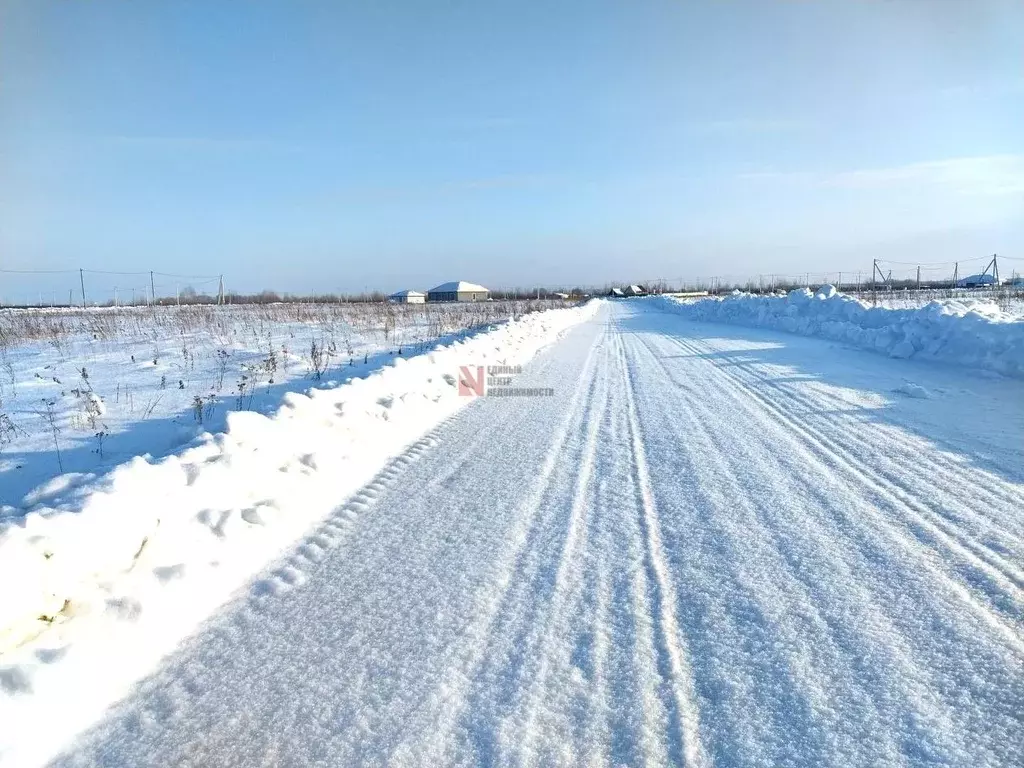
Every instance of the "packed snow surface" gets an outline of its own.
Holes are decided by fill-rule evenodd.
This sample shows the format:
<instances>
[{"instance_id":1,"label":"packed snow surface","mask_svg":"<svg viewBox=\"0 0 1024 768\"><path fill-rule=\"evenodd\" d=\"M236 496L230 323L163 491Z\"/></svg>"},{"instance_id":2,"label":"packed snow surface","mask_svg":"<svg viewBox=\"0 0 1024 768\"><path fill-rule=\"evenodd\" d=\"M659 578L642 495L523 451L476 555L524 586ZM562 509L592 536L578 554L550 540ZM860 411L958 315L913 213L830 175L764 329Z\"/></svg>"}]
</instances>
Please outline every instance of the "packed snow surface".
<instances>
[{"instance_id":1,"label":"packed snow surface","mask_svg":"<svg viewBox=\"0 0 1024 768\"><path fill-rule=\"evenodd\" d=\"M1024 407L1018 381L914 360L890 359L812 337L688 321L654 300L607 303L534 358L515 383L551 396L478 398L431 427L353 494L347 483L354 456L377 453L376 439L348 440L346 418L383 430L411 419L415 407L368 381L342 398L340 389L297 402L272 419L244 418L224 436L162 465L129 467L108 494L147 520L153 507L189 524L202 555L181 562L147 545L132 569L135 578L206 611L189 578L208 579L248 547L231 543L296 517L297 542L184 643L158 643L146 626L148 607L165 605L139 591L109 594L95 646L51 642L3 669L2 764L48 760L60 766L264 765L1014 765L1022 752L1024 571ZM927 399L897 393L910 382L928 391ZM154 669L153 644L171 654ZM333 512L306 527L333 498ZM68 745L66 735L98 719ZM122 681L145 674L130 690Z\"/></svg>"},{"instance_id":2,"label":"packed snow surface","mask_svg":"<svg viewBox=\"0 0 1024 768\"><path fill-rule=\"evenodd\" d=\"M266 563L377 473L387 460L403 451L422 450L431 443L422 434L471 401L457 392L461 365L521 365L564 330L595 312L595 305L530 314L485 333L409 359L398 358L378 372L339 387L286 394L278 411L270 416L248 411L229 412L224 433L202 435L192 447L159 460L139 456L100 478L79 474L62 475L26 496L21 515L0 520L0 675L0 762L52 748L62 730L83 724L126 687ZM287 567L263 585L269 594L304 577ZM23 738L42 718L50 721L44 738ZM77 698L89 690L89 701Z\"/></svg>"},{"instance_id":3,"label":"packed snow surface","mask_svg":"<svg viewBox=\"0 0 1024 768\"><path fill-rule=\"evenodd\" d=\"M806 288L795 290L784 296L761 296L737 292L727 297L687 301L668 297L661 299L671 310L693 320L730 323L822 337L877 351L895 358L915 358L985 369L1024 379L1024 319L1004 313L994 304L964 300L933 301L919 309L891 309L872 306L866 302L837 292L833 286L827 285L814 292Z\"/></svg>"}]
</instances>

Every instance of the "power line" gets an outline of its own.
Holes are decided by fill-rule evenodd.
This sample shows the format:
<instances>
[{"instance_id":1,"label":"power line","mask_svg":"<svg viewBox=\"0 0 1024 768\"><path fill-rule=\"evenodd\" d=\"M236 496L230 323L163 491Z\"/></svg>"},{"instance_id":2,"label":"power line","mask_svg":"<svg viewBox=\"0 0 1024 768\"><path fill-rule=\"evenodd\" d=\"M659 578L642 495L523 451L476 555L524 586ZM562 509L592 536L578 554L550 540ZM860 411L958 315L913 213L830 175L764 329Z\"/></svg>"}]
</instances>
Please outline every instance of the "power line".
<instances>
[{"instance_id":1,"label":"power line","mask_svg":"<svg viewBox=\"0 0 1024 768\"><path fill-rule=\"evenodd\" d=\"M96 274L128 276L143 276L149 273L147 272L127 272L109 271L101 270L83 269L82 271L88 274Z\"/></svg>"},{"instance_id":2,"label":"power line","mask_svg":"<svg viewBox=\"0 0 1024 768\"><path fill-rule=\"evenodd\" d=\"M158 272L154 271L153 274L168 277L183 279L207 279L211 281L219 279L219 275L182 275ZM137 273L140 274L150 274L148 273Z\"/></svg>"},{"instance_id":3,"label":"power line","mask_svg":"<svg viewBox=\"0 0 1024 768\"><path fill-rule=\"evenodd\" d=\"M939 262L906 262L880 258L876 260L879 263L912 267L922 266L920 267L931 266L938 267L954 265L958 263L966 263L992 259L991 255L985 256L973 257L956 260ZM999 256L1000 259L1007 257Z\"/></svg>"},{"instance_id":4,"label":"power line","mask_svg":"<svg viewBox=\"0 0 1024 768\"><path fill-rule=\"evenodd\" d=\"M78 270L16 270L0 269L0 273L9 274L73 274Z\"/></svg>"},{"instance_id":5,"label":"power line","mask_svg":"<svg viewBox=\"0 0 1024 768\"><path fill-rule=\"evenodd\" d=\"M0 269L0 274L75 274L81 270L34 270ZM81 269L86 274L96 274L118 276L147 276L151 272L98 270L90 269ZM168 277L182 279L198 279L211 281L219 279L219 275L187 275L157 272L152 274Z\"/></svg>"}]
</instances>

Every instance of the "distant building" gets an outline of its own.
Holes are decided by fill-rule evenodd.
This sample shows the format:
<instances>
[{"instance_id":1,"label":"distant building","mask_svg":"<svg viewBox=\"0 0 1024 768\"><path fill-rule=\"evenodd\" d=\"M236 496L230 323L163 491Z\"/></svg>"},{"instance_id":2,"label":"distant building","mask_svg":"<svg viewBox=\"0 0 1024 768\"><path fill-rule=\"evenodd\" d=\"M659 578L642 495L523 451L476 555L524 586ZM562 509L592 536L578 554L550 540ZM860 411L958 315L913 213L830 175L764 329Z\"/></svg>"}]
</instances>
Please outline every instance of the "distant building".
<instances>
[{"instance_id":1,"label":"distant building","mask_svg":"<svg viewBox=\"0 0 1024 768\"><path fill-rule=\"evenodd\" d=\"M607 295L614 298L626 297L643 296L647 295L647 291L643 286L637 285L630 285L623 288L611 288Z\"/></svg>"},{"instance_id":2,"label":"distant building","mask_svg":"<svg viewBox=\"0 0 1024 768\"><path fill-rule=\"evenodd\" d=\"M559 299L566 300L570 298L569 294L561 292L556 292L552 294L555 298Z\"/></svg>"},{"instance_id":3,"label":"distant building","mask_svg":"<svg viewBox=\"0 0 1024 768\"><path fill-rule=\"evenodd\" d=\"M999 283L993 275L984 273L967 276L957 281L957 287L966 288L988 286L993 286Z\"/></svg>"},{"instance_id":4,"label":"distant building","mask_svg":"<svg viewBox=\"0 0 1024 768\"><path fill-rule=\"evenodd\" d=\"M421 304L426 302L426 294L417 291L409 290L403 290L390 295L387 299L393 303L398 303Z\"/></svg>"},{"instance_id":5,"label":"distant building","mask_svg":"<svg viewBox=\"0 0 1024 768\"><path fill-rule=\"evenodd\" d=\"M486 301L489 297L489 290L482 286L462 281L455 281L441 284L427 292L427 301L432 302L465 302Z\"/></svg>"}]
</instances>

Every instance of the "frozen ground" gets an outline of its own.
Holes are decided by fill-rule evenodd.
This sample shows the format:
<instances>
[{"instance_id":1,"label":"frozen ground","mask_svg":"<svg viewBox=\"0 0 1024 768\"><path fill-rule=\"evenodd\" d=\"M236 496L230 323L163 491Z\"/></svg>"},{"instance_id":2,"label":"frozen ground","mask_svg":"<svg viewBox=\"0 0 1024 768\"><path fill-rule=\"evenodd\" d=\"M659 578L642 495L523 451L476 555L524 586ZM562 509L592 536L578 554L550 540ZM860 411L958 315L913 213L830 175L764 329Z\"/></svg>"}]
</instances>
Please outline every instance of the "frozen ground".
<instances>
[{"instance_id":1,"label":"frozen ground","mask_svg":"<svg viewBox=\"0 0 1024 768\"><path fill-rule=\"evenodd\" d=\"M515 384L553 389L553 397L481 398L428 431L355 493L337 492L336 509L63 751L56 765L646 764L733 765L1014 765L1023 749L1024 405L1020 381L956 366L880 356L839 342L762 329L695 322L644 300L608 304L537 357ZM7 666L1 713L6 763L47 757L65 739L63 718L96 707L97 692L72 676L47 683L64 696L34 710L33 682L65 663L63 647L53 644L30 664ZM317 460L290 480L293 501L313 489L318 504L329 498L333 463ZM120 675L135 662L96 654L95 676ZM288 427L313 426L305 420L285 421L266 443L287 453ZM113 604L124 626L145 624L129 605Z\"/></svg>"}]
</instances>

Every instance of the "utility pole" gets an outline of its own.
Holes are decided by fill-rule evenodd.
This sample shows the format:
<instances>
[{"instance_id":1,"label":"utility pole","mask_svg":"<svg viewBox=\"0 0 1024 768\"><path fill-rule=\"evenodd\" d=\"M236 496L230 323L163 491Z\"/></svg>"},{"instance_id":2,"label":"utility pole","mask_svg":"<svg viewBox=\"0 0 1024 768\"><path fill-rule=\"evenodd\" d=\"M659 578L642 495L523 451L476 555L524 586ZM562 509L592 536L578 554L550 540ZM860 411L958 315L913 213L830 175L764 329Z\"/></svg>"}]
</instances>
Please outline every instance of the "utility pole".
<instances>
[{"instance_id":1,"label":"utility pole","mask_svg":"<svg viewBox=\"0 0 1024 768\"><path fill-rule=\"evenodd\" d=\"M69 289L69 301L68 306L69 308L73 306L73 289Z\"/></svg>"},{"instance_id":2,"label":"utility pole","mask_svg":"<svg viewBox=\"0 0 1024 768\"><path fill-rule=\"evenodd\" d=\"M877 259L873 259L872 280L872 301L873 305L877 304L877 293L876 274L878 270Z\"/></svg>"},{"instance_id":3,"label":"utility pole","mask_svg":"<svg viewBox=\"0 0 1024 768\"><path fill-rule=\"evenodd\" d=\"M179 286L176 282L176 305L180 307L180 297Z\"/></svg>"},{"instance_id":4,"label":"utility pole","mask_svg":"<svg viewBox=\"0 0 1024 768\"><path fill-rule=\"evenodd\" d=\"M86 295L84 285L84 272L80 267L80 283L82 295L82 303L83 309L86 305Z\"/></svg>"},{"instance_id":5,"label":"utility pole","mask_svg":"<svg viewBox=\"0 0 1024 768\"><path fill-rule=\"evenodd\" d=\"M958 281L958 262L955 262L953 277L953 282L951 288L956 288Z\"/></svg>"},{"instance_id":6,"label":"utility pole","mask_svg":"<svg viewBox=\"0 0 1024 768\"><path fill-rule=\"evenodd\" d=\"M921 270L920 265L917 266L916 287L919 291L921 287L921 275L920 277Z\"/></svg>"},{"instance_id":7,"label":"utility pole","mask_svg":"<svg viewBox=\"0 0 1024 768\"><path fill-rule=\"evenodd\" d=\"M218 305L223 305L224 301L224 290L223 273L219 276ZM315 297L315 291L314 293L314 299Z\"/></svg>"},{"instance_id":8,"label":"utility pole","mask_svg":"<svg viewBox=\"0 0 1024 768\"><path fill-rule=\"evenodd\" d=\"M151 293L151 302L155 305L155 287L154 282L153 271L150 271Z\"/></svg>"}]
</instances>

